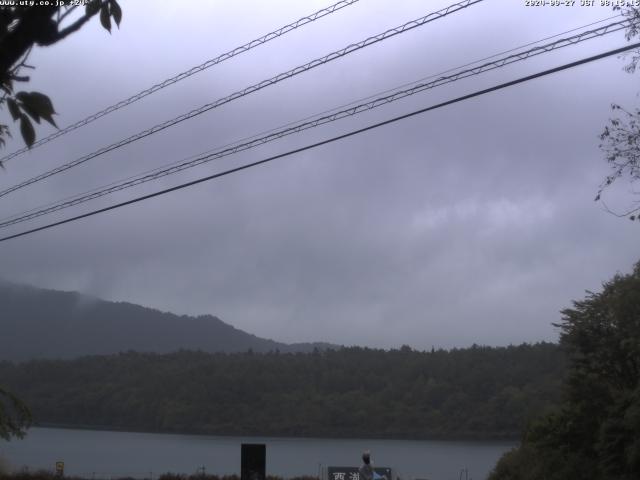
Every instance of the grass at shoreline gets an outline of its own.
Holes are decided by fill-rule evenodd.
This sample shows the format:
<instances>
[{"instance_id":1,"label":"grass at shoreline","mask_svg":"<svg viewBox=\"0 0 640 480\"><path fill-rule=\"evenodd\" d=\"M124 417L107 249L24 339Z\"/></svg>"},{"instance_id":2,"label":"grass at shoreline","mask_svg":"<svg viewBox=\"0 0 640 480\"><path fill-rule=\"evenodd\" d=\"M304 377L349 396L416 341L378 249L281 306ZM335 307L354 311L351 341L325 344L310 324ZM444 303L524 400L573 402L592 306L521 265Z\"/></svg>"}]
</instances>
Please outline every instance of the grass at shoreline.
<instances>
[{"instance_id":1,"label":"grass at shoreline","mask_svg":"<svg viewBox=\"0 0 640 480\"><path fill-rule=\"evenodd\" d=\"M59 480L62 478L65 480L101 480L105 479L112 480L142 480L143 477L117 476L98 476L92 477L70 476L60 477L49 471L40 470L42 471L28 472L0 473L0 480ZM221 476L209 474L190 474L164 473L151 478L147 477L146 480L241 480L239 475L227 475ZM286 480L319 480L318 477L310 476L303 476L299 477L291 477ZM281 477L267 475L266 480L285 480Z\"/></svg>"}]
</instances>

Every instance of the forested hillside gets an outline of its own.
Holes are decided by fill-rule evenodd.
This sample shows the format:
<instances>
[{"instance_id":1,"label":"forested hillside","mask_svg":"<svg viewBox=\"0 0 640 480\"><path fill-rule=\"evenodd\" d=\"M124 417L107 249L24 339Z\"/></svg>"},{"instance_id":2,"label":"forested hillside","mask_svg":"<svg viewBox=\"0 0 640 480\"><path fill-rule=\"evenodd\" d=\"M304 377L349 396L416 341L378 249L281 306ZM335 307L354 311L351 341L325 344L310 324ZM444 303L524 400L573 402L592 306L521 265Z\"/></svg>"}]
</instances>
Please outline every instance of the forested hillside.
<instances>
[{"instance_id":1,"label":"forested hillside","mask_svg":"<svg viewBox=\"0 0 640 480\"><path fill-rule=\"evenodd\" d=\"M131 350L143 352L168 353L182 349L201 350L211 352L241 352L251 349L257 352L267 352L273 350L311 352L315 347L326 348L328 344L287 344L257 337L236 328L211 315L204 315L196 317L168 313L124 302L109 302L72 292L62 292L0 282L0 330L0 360L22 361L34 358L72 358L84 355L106 355Z\"/></svg>"},{"instance_id":2,"label":"forested hillside","mask_svg":"<svg viewBox=\"0 0 640 480\"><path fill-rule=\"evenodd\" d=\"M528 420L544 411L558 399L559 386L565 367L564 355L556 345L543 343L499 348L477 347L447 351L417 352L407 347L391 351L351 348L306 354L269 353L211 354L185 351L166 355L131 353L108 356L96 356L64 361L40 360L17 364L0 362L0 381L31 405L35 423L116 428L137 430L231 434L431 438L493 438L518 436Z\"/></svg>"}]
</instances>

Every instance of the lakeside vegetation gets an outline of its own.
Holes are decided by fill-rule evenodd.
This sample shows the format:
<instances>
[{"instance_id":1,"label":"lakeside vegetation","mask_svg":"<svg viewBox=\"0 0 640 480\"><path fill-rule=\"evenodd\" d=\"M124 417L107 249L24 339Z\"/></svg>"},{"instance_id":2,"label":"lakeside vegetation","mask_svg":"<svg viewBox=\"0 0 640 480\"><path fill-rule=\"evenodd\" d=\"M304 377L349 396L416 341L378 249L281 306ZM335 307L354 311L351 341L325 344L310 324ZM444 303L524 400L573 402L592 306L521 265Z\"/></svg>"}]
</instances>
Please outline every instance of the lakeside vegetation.
<instances>
[{"instance_id":1,"label":"lakeside vegetation","mask_svg":"<svg viewBox=\"0 0 640 480\"><path fill-rule=\"evenodd\" d=\"M555 343L503 347L487 347L419 352L406 347L389 351L355 347L309 353L217 354L185 351L161 355L130 352L116 355L83 357L75 360L39 360L22 363L1 362L0 367L2 382L30 405L35 423L162 432L184 432L205 434L344 437L481 439L518 437L527 423L560 401L560 384L565 368L565 355Z\"/></svg>"},{"instance_id":2,"label":"lakeside vegetation","mask_svg":"<svg viewBox=\"0 0 640 480\"><path fill-rule=\"evenodd\" d=\"M215 475L203 473L197 473L189 475L185 474L169 473L165 473L153 477L153 480L241 480L240 475ZM0 469L0 480L59 480L61 477L52 472L42 470L34 472L23 471L19 472L11 473L4 472ZM93 477L89 478L77 476L64 476L65 480L96 480L101 477ZM319 480L318 477L311 476L290 477L286 480ZM108 476L109 480L134 480L133 477L120 477ZM265 480L283 480L282 477L267 475Z\"/></svg>"},{"instance_id":3,"label":"lakeside vegetation","mask_svg":"<svg viewBox=\"0 0 640 480\"><path fill-rule=\"evenodd\" d=\"M604 285L600 293L589 292L585 299L574 302L574 307L564 310L562 322L558 325L561 329L561 344L569 355L569 367L562 391L562 401L554 410L530 423L526 429L520 446L502 457L489 480L561 480L570 479L593 480L636 480L640 478L640 261L631 274L617 275Z\"/></svg>"}]
</instances>

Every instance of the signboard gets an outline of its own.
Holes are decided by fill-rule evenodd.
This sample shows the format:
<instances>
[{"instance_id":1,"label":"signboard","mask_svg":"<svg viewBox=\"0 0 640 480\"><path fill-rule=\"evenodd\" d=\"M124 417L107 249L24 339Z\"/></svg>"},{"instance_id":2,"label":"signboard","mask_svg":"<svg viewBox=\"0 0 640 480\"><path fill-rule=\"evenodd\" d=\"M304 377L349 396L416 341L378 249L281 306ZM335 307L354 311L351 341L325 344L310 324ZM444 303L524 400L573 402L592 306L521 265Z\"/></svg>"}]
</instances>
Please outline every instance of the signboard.
<instances>
[{"instance_id":1,"label":"signboard","mask_svg":"<svg viewBox=\"0 0 640 480\"><path fill-rule=\"evenodd\" d=\"M266 444L241 444L241 480L265 480L266 476Z\"/></svg>"},{"instance_id":2,"label":"signboard","mask_svg":"<svg viewBox=\"0 0 640 480\"><path fill-rule=\"evenodd\" d=\"M64 462L62 461L57 461L55 464L55 475L59 477L65 476L64 475Z\"/></svg>"},{"instance_id":3,"label":"signboard","mask_svg":"<svg viewBox=\"0 0 640 480\"><path fill-rule=\"evenodd\" d=\"M359 467L327 467L327 480L360 480L359 471ZM386 480L392 480L392 472L391 468L383 467L374 467L374 471L378 476L386 478Z\"/></svg>"}]
</instances>

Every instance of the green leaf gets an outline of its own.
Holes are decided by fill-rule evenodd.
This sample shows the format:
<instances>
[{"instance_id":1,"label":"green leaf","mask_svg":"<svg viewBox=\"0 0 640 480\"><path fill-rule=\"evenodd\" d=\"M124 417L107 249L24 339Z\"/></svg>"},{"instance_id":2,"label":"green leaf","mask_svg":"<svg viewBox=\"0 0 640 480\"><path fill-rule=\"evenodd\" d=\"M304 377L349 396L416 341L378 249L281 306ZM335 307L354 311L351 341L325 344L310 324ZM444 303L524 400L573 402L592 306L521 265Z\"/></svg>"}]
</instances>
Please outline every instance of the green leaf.
<instances>
[{"instance_id":1,"label":"green leaf","mask_svg":"<svg viewBox=\"0 0 640 480\"><path fill-rule=\"evenodd\" d=\"M96 14L100 9L102 2L101 0L93 0L88 3L87 4L85 8L85 14L88 16L92 16Z\"/></svg>"},{"instance_id":2,"label":"green leaf","mask_svg":"<svg viewBox=\"0 0 640 480\"><path fill-rule=\"evenodd\" d=\"M54 114L56 113L50 98L46 95L35 91L33 91L28 93L28 102L41 114Z\"/></svg>"},{"instance_id":3,"label":"green leaf","mask_svg":"<svg viewBox=\"0 0 640 480\"><path fill-rule=\"evenodd\" d=\"M122 17L122 12L121 8L117 2L116 0L110 0L109 4L110 6L110 13L119 29L119 27Z\"/></svg>"},{"instance_id":4,"label":"green leaf","mask_svg":"<svg viewBox=\"0 0 640 480\"><path fill-rule=\"evenodd\" d=\"M54 126L57 126L51 115L56 113L49 97L39 92L32 91L34 92L19 92L16 96L22 103L26 112L39 123L39 119L42 118Z\"/></svg>"},{"instance_id":5,"label":"green leaf","mask_svg":"<svg viewBox=\"0 0 640 480\"><path fill-rule=\"evenodd\" d=\"M100 21L102 25L105 29L111 33L111 25L108 6L106 3L102 5L100 12Z\"/></svg>"},{"instance_id":6,"label":"green leaf","mask_svg":"<svg viewBox=\"0 0 640 480\"><path fill-rule=\"evenodd\" d=\"M8 96L7 101L7 103L8 109L14 121L18 120L19 119L21 114L20 111L19 107L16 101Z\"/></svg>"},{"instance_id":7,"label":"green leaf","mask_svg":"<svg viewBox=\"0 0 640 480\"><path fill-rule=\"evenodd\" d=\"M41 117L37 111L36 111L28 105L27 105L23 103L19 106L21 106L22 110L30 116L35 122L39 124L40 122Z\"/></svg>"},{"instance_id":8,"label":"green leaf","mask_svg":"<svg viewBox=\"0 0 640 480\"><path fill-rule=\"evenodd\" d=\"M23 139L29 148L32 146L35 141L35 131L31 122L26 115L21 115L21 121L20 128Z\"/></svg>"},{"instance_id":9,"label":"green leaf","mask_svg":"<svg viewBox=\"0 0 640 480\"><path fill-rule=\"evenodd\" d=\"M51 115L42 115L42 118L49 123L55 127L58 128L58 127Z\"/></svg>"},{"instance_id":10,"label":"green leaf","mask_svg":"<svg viewBox=\"0 0 640 480\"><path fill-rule=\"evenodd\" d=\"M21 101L19 105L21 110L28 114L36 123L40 123L40 115L37 110L33 108L30 102L29 94L26 92L19 92L16 96L16 98ZM21 112L21 117L24 116Z\"/></svg>"}]
</instances>

